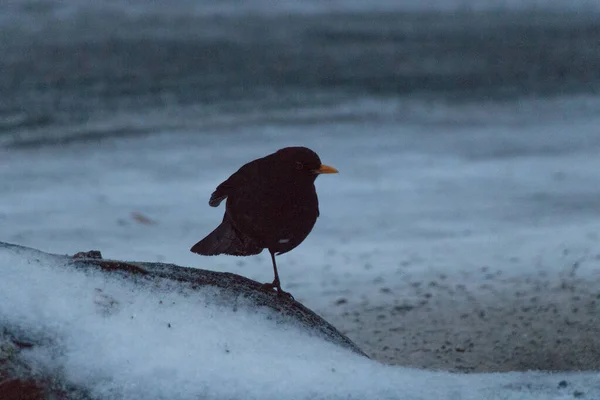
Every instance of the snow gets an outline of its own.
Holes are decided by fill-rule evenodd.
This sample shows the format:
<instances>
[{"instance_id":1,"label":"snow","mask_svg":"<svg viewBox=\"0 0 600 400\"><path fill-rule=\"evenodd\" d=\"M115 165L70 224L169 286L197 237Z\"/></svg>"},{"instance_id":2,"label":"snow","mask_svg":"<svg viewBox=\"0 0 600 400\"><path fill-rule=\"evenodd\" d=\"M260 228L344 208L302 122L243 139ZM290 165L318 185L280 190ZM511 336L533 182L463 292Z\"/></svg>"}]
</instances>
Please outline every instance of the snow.
<instances>
[{"instance_id":1,"label":"snow","mask_svg":"<svg viewBox=\"0 0 600 400\"><path fill-rule=\"evenodd\" d=\"M24 331L44 344L25 351L25 358L38 373L60 374L68 381L89 390L92 396L104 399L192 399L200 397L208 399L421 399L567 399L573 390L582 391L588 399L600 395L600 376L596 373L561 374L525 373L463 375L387 366L360 356L303 332L297 325L276 323L270 311L240 307L235 311L214 296L214 289L196 292L167 283L144 287L114 275L76 270L60 259L35 253L3 249L0 253L0 319L6 327ZM569 389L558 387L560 380L568 381Z\"/></svg>"},{"instance_id":2,"label":"snow","mask_svg":"<svg viewBox=\"0 0 600 400\"><path fill-rule=\"evenodd\" d=\"M355 327L333 304L342 297L347 301L343 309L388 307L413 301L409 282L434 280L443 274L451 284L463 284L481 305L508 309L521 300L510 297L515 286L527 291L534 287L526 278L543 272L549 287L557 286L576 262L582 262L576 277L591 284L598 281L599 217L598 99L593 97L552 103L533 101L510 105L399 104L382 100L339 105L339 110L302 110L283 115L248 116L207 126L188 115L179 116L186 123L151 136L76 143L62 146L0 150L0 239L55 253L71 253L98 248L105 258L164 262L237 273L265 283L273 278L268 255L249 257L198 257L188 249L219 224L224 209L208 207L209 193L243 163L287 145L303 144L317 151L324 162L337 168L341 173L316 179L322 215L304 244L277 259L283 288L346 332L361 347L371 342L372 331ZM188 398L198 393L207 398L271 398L534 399L571 398L575 390L586 393L586 398L600 397L598 372L454 374L385 365L363 358L309 336L294 327L271 324L265 311L241 310L234 315L226 306L211 303L211 293L177 293L162 287L148 292L116 278L65 270L46 257L32 275L30 261L3 251L0 257L0 321L32 330L51 339L47 347L34 350L29 355L40 369L60 367L65 375L106 398L137 398ZM461 325L462 297L440 298L435 309L468 336L476 326ZM394 322L422 329L422 336L430 335L425 313ZM481 268L504 276L490 295L481 288L488 283ZM101 305L113 298L119 302L116 311L107 313ZM394 363L407 365L414 360L394 358ZM562 379L569 381L567 389L556 387ZM154 223L145 223L132 212L146 217Z\"/></svg>"}]
</instances>

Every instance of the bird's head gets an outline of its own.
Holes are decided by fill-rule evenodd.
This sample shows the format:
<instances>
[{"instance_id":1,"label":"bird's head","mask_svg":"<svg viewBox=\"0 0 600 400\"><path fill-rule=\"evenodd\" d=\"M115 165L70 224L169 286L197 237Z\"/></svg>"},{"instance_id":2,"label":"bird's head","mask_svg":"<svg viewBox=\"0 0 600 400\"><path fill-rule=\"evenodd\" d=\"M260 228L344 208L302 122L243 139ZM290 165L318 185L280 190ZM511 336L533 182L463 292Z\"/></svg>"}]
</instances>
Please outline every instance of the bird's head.
<instances>
[{"instance_id":1,"label":"bird's head","mask_svg":"<svg viewBox=\"0 0 600 400\"><path fill-rule=\"evenodd\" d=\"M310 149L305 147L288 147L281 149L275 153L285 164L294 174L307 177L313 180L320 174L325 174L338 173L338 170L330 166L322 164L318 155Z\"/></svg>"}]
</instances>

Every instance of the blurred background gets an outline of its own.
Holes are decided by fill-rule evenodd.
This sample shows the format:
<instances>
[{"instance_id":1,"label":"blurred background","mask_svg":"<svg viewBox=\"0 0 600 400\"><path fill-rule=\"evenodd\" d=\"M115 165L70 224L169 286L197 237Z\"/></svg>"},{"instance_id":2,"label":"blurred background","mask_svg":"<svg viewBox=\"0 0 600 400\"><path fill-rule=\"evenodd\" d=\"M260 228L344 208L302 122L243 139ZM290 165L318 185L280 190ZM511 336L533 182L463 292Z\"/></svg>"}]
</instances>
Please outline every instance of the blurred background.
<instances>
[{"instance_id":1,"label":"blurred background","mask_svg":"<svg viewBox=\"0 0 600 400\"><path fill-rule=\"evenodd\" d=\"M224 211L207 205L212 190L244 163L288 145L307 145L319 153L324 163L337 167L341 174L317 179L322 215L307 242L279 260L283 286L303 300L317 287L325 293L346 293L364 282L435 267L449 269L494 263L501 270L514 248L526 263L534 257L518 234L534 231L565 242L565 247L587 249L596 238L600 188L598 184L600 137L600 2L589 0L421 0L389 1L225 0L87 1L3 0L0 9L0 239L58 253L98 249L107 257L167 262L237 272L264 282L272 278L268 256L200 258L187 250L218 224Z\"/></svg>"}]
</instances>

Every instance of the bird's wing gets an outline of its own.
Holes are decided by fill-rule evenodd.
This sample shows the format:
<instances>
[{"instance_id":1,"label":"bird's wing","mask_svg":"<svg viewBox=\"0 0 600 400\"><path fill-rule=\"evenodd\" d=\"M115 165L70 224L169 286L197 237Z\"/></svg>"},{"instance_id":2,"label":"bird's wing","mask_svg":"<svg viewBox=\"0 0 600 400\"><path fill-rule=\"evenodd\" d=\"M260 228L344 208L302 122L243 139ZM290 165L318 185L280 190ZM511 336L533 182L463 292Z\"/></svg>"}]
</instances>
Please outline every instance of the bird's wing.
<instances>
[{"instance_id":1,"label":"bird's wing","mask_svg":"<svg viewBox=\"0 0 600 400\"><path fill-rule=\"evenodd\" d=\"M248 182L248 176L252 176L257 174L259 166L258 163L259 159L250 162L244 165L226 180L220 184L212 194L209 200L209 206L216 207L234 191Z\"/></svg>"}]
</instances>

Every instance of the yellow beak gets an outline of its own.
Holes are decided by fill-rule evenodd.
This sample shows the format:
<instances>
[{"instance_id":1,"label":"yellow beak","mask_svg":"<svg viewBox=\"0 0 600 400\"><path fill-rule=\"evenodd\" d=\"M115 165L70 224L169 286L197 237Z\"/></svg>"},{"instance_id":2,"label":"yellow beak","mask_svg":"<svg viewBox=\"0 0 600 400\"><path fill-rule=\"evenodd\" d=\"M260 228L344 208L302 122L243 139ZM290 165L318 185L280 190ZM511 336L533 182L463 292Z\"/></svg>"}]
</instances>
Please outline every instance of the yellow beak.
<instances>
[{"instance_id":1,"label":"yellow beak","mask_svg":"<svg viewBox=\"0 0 600 400\"><path fill-rule=\"evenodd\" d=\"M313 171L317 174L329 174L336 173L340 172L335 168L330 166L325 165L321 165L319 169Z\"/></svg>"}]
</instances>

